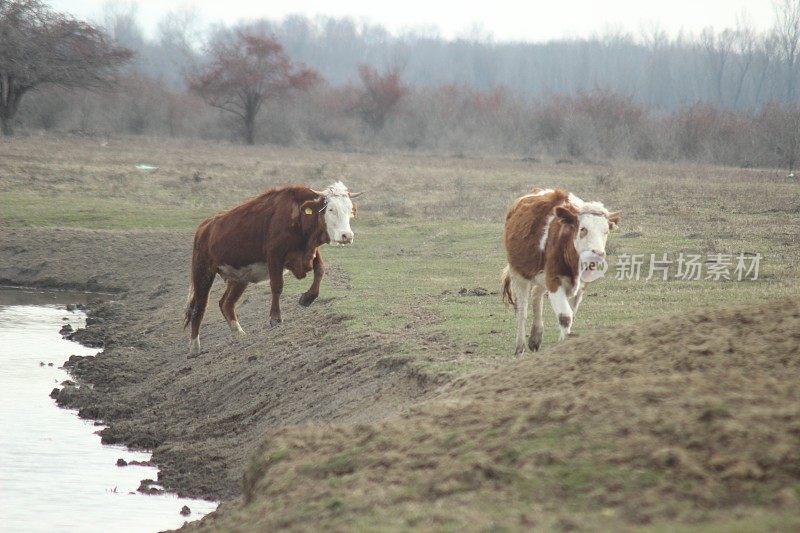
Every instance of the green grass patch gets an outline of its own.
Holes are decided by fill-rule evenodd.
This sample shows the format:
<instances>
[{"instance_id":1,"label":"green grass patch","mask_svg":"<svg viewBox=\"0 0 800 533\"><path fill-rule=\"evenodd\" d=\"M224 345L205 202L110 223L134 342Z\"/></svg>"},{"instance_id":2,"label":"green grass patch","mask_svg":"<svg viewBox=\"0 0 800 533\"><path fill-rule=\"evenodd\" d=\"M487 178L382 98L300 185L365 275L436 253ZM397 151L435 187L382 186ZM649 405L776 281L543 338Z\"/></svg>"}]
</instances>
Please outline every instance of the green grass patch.
<instances>
[{"instance_id":1,"label":"green grass patch","mask_svg":"<svg viewBox=\"0 0 800 533\"><path fill-rule=\"evenodd\" d=\"M65 227L95 229L114 229L131 230L144 229L193 230L200 221L212 214L211 209L193 208L184 206L149 204L137 203L115 198L103 198L68 195L57 195L51 196L17 192L0 194L0 224L6 227Z\"/></svg>"},{"instance_id":2,"label":"green grass patch","mask_svg":"<svg viewBox=\"0 0 800 533\"><path fill-rule=\"evenodd\" d=\"M411 331L397 352L417 358L424 367L436 372L469 372L492 360L502 360L513 356L515 327L513 310L501 303L499 275L506 262L502 241L503 224L472 221L433 221L372 218L369 224L353 224L357 234L356 245L346 248L328 248L325 258L347 272L351 287L337 291L336 309L350 318L348 325L355 330L375 331L396 335ZM647 281L650 254L669 253L674 260L678 252L703 253L702 247L690 240L672 237L667 228L647 239L620 239L621 232L612 233L610 240L616 255L610 258L611 267L605 278L590 287L578 312L573 331L578 335L617 324L692 309L800 295L795 279L798 270L792 265L791 252L755 237L749 241L725 244L735 250L758 250L766 256L761 265L761 279L757 281L684 281L671 278L667 281L656 278ZM640 280L617 280L614 268L621 253L647 255ZM554 345L558 337L557 321L546 297L544 303L545 334L542 348ZM437 342L448 348L444 354L433 355L431 346ZM490 293L485 296L470 295L469 290L482 287Z\"/></svg>"}]
</instances>

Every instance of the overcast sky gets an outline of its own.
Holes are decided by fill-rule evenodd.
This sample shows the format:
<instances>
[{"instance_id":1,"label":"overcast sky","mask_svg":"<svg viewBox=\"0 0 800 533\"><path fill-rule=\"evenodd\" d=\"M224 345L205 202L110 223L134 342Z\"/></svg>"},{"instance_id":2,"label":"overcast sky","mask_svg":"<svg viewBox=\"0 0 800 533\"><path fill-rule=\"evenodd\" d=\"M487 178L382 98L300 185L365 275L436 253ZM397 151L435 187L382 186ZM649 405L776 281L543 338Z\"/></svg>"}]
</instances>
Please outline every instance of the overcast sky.
<instances>
[{"instance_id":1,"label":"overcast sky","mask_svg":"<svg viewBox=\"0 0 800 533\"><path fill-rule=\"evenodd\" d=\"M681 29L696 33L709 26L719 29L734 26L743 15L756 29L765 30L771 26L773 17L773 0L522 0L511 1L502 0L474 2L464 1L406 0L398 2L383 2L371 0L219 0L169 1L165 0L138 0L139 20L150 35L164 12L191 5L196 7L204 23L224 22L229 24L248 19L262 18L279 19L291 14L301 14L311 17L322 15L341 17L346 16L383 25L394 33L417 28L429 30L435 28L445 39L473 34L473 28L480 28L480 34L489 34L497 41L519 40L540 41L566 37L584 37L610 30L624 30L638 36L642 29L657 25L674 35ZM52 0L48 3L58 10L69 12L78 17L99 20L106 0Z\"/></svg>"}]
</instances>

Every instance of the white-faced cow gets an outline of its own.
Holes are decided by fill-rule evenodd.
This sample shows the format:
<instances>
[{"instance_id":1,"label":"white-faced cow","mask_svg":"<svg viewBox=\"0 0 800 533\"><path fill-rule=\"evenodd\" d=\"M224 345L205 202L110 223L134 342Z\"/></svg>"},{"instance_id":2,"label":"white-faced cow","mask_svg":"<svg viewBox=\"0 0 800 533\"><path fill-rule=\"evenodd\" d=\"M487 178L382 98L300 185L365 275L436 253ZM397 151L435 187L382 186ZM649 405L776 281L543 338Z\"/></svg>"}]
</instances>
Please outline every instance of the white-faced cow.
<instances>
[{"instance_id":1,"label":"white-faced cow","mask_svg":"<svg viewBox=\"0 0 800 533\"><path fill-rule=\"evenodd\" d=\"M324 269L319 247L325 243L351 244L354 236L349 223L356 210L352 200L361 193L351 194L342 182L335 182L320 193L305 186L292 186L270 189L238 206L223 212L201 223L195 235L191 269L191 289L185 316L185 326L191 324L190 354L195 354L200 352L199 331L211 287L217 273L226 281L227 287L219 303L220 309L233 334L238 336L244 333L237 319L235 306L249 283L257 283L269 280L272 296L269 318L271 327L281 322L279 301L283 286L284 271L289 271L299 280L313 270L315 276L310 287L300 298L300 305L308 306L317 298Z\"/></svg>"},{"instance_id":2,"label":"white-faced cow","mask_svg":"<svg viewBox=\"0 0 800 533\"><path fill-rule=\"evenodd\" d=\"M587 253L604 259L606 242L609 231L617 226L621 219L621 212L611 213L599 202L585 202L567 191L535 189L514 201L507 214L504 235L508 264L502 274L503 300L514 305L516 317L516 355L522 355L525 347L525 327L529 303L532 299L534 319L527 346L533 351L537 351L541 343L543 331L542 306L545 292L558 319L561 340L569 335L576 312L580 304L586 283L581 277L580 256Z\"/></svg>"}]
</instances>

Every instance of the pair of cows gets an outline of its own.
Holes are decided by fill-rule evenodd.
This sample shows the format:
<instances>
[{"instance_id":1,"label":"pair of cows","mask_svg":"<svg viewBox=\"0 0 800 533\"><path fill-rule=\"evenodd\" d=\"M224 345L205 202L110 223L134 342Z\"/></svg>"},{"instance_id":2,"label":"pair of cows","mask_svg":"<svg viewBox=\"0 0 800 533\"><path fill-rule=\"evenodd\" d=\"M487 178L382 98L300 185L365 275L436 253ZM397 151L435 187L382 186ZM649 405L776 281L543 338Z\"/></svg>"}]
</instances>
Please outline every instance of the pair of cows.
<instances>
[{"instance_id":1,"label":"pair of cows","mask_svg":"<svg viewBox=\"0 0 800 533\"><path fill-rule=\"evenodd\" d=\"M190 355L200 353L199 331L212 285L218 273L228 284L218 305L234 336L244 335L236 315L235 305L248 285L269 280L272 296L269 316L271 327L281 322L280 301L285 270L300 280L313 271L314 278L310 288L300 297L299 305L308 306L317 298L324 269L319 249L324 243L351 244L354 237L349 221L356 215L356 207L352 200L360 194L352 194L339 180L320 192L300 185L270 189L238 206L200 223L195 235L191 271L191 287L184 324L191 327ZM521 355L525 348L525 325L529 303L533 301L534 321L527 345L533 352L539 349L543 333L542 305L545 292L559 321L561 340L568 335L587 283L581 258L589 253L596 261L603 260L608 232L620 223L621 213L610 213L600 202L586 202L562 190L533 189L531 193L516 199L507 213L504 238L508 261L502 277L504 301L514 305L516 316L516 354Z\"/></svg>"}]
</instances>

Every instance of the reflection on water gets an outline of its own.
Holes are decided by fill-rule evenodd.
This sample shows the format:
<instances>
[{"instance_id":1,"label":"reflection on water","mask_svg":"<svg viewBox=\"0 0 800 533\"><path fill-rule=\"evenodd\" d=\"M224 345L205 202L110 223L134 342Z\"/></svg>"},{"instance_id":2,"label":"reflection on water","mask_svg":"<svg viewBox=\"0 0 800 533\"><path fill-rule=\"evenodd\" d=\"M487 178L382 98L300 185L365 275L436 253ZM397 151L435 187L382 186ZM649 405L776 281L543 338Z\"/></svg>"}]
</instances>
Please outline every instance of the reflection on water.
<instances>
[{"instance_id":1,"label":"reflection on water","mask_svg":"<svg viewBox=\"0 0 800 533\"><path fill-rule=\"evenodd\" d=\"M137 466L116 467L117 459L147 461L150 454L129 451L121 447L101 445L97 427L90 421L79 419L76 412L58 408L49 396L51 390L70 376L59 367L71 354L90 355L97 351L63 339L57 331L67 321L76 328L83 325L85 315L79 311L65 311L63 305L8 305L8 290L0 292L0 531L5 533L42 531L152 532L180 526L185 520L196 520L217 507L215 502L181 499L173 495L144 495L136 492L142 479L157 479L157 468ZM191 509L191 516L185 517L178 513L185 504ZM68 295L69 301L80 302L74 295ZM17 303L21 301L19 294L14 294Z\"/></svg>"}]
</instances>

